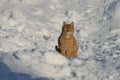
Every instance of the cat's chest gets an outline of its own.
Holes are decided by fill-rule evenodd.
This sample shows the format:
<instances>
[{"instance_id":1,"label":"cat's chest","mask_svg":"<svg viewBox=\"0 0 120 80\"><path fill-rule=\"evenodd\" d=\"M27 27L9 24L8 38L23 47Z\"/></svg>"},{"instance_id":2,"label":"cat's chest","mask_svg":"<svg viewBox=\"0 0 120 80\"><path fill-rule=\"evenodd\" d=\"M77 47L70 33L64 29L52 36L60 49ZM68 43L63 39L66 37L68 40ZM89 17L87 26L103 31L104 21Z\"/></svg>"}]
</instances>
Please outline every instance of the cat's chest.
<instances>
[{"instance_id":1,"label":"cat's chest","mask_svg":"<svg viewBox=\"0 0 120 80\"><path fill-rule=\"evenodd\" d=\"M72 50L74 41L72 40L74 39L67 39L63 41L61 47L62 47L66 50Z\"/></svg>"},{"instance_id":2,"label":"cat's chest","mask_svg":"<svg viewBox=\"0 0 120 80\"><path fill-rule=\"evenodd\" d=\"M74 41L73 38L74 37L69 38L65 37L67 38L62 38L61 41L62 45L67 46L72 46Z\"/></svg>"},{"instance_id":3,"label":"cat's chest","mask_svg":"<svg viewBox=\"0 0 120 80\"><path fill-rule=\"evenodd\" d=\"M73 41L73 39L65 39L63 42L66 44L71 44Z\"/></svg>"}]
</instances>

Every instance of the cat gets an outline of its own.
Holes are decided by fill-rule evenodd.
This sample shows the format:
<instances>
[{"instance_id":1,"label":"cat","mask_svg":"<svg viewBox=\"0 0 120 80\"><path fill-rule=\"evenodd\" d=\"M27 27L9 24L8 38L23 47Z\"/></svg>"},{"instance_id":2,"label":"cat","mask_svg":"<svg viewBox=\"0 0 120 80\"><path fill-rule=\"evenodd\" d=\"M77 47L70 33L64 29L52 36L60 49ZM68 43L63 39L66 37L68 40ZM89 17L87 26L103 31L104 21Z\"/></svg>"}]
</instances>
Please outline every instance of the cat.
<instances>
[{"instance_id":1,"label":"cat","mask_svg":"<svg viewBox=\"0 0 120 80\"><path fill-rule=\"evenodd\" d=\"M69 24L67 24L64 20L61 34L58 39L58 46L55 46L56 51L57 51L62 54L62 55L66 57L70 57L77 56L77 54L78 48L77 43L73 34L74 32L74 22L72 22Z\"/></svg>"}]
</instances>

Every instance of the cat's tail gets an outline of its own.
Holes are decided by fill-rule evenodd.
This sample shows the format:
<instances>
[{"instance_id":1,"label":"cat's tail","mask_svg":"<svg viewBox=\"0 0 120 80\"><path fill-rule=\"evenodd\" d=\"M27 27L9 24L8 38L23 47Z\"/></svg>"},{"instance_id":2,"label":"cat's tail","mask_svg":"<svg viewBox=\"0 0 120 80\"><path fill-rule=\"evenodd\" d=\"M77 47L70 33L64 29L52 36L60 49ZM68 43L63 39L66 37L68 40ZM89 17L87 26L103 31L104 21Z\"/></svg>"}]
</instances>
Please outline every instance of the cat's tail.
<instances>
[{"instance_id":1,"label":"cat's tail","mask_svg":"<svg viewBox=\"0 0 120 80\"><path fill-rule=\"evenodd\" d=\"M58 51L60 54L60 50L56 44L55 48L57 52Z\"/></svg>"}]
</instances>

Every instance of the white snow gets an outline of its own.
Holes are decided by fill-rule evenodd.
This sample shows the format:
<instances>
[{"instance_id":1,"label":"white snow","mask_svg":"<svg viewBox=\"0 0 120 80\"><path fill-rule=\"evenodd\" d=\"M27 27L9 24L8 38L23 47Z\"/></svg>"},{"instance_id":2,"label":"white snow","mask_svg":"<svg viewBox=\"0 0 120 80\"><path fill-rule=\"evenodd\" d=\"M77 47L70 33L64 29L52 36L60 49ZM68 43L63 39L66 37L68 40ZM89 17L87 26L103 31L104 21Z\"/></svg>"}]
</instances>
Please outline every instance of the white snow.
<instances>
[{"instance_id":1,"label":"white snow","mask_svg":"<svg viewBox=\"0 0 120 80\"><path fill-rule=\"evenodd\" d=\"M0 0L0 80L120 80L120 23L120 0ZM58 53L55 49L55 45L57 45L58 38L61 32L63 21L70 23L74 20L75 26L75 31L74 35L77 41L79 49L78 56L76 57L67 58Z\"/></svg>"},{"instance_id":2,"label":"white snow","mask_svg":"<svg viewBox=\"0 0 120 80\"><path fill-rule=\"evenodd\" d=\"M68 64L68 62L66 58L64 56L56 54L57 53L50 52L46 52L45 54L45 58L46 62L50 63L48 64L59 65ZM54 59L53 60L53 58L54 58Z\"/></svg>"}]
</instances>

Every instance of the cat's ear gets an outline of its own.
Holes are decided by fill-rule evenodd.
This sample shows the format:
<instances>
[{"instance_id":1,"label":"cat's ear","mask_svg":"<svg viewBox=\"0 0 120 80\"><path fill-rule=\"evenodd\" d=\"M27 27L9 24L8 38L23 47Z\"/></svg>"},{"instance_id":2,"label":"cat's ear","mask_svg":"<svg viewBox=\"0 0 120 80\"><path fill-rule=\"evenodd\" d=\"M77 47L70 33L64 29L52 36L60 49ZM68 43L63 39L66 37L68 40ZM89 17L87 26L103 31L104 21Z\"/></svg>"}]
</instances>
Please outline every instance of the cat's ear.
<instances>
[{"instance_id":1,"label":"cat's ear","mask_svg":"<svg viewBox=\"0 0 120 80\"><path fill-rule=\"evenodd\" d=\"M71 25L72 26L74 26L74 22L72 20Z\"/></svg>"},{"instance_id":2,"label":"cat's ear","mask_svg":"<svg viewBox=\"0 0 120 80\"><path fill-rule=\"evenodd\" d=\"M63 25L67 24L65 23L67 22L63 21Z\"/></svg>"}]
</instances>

